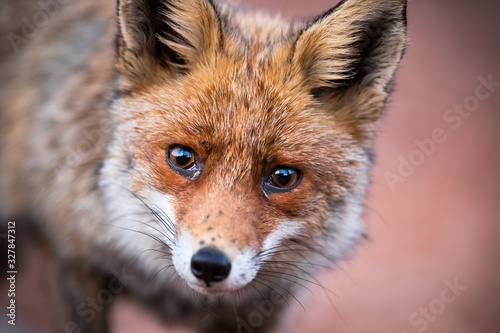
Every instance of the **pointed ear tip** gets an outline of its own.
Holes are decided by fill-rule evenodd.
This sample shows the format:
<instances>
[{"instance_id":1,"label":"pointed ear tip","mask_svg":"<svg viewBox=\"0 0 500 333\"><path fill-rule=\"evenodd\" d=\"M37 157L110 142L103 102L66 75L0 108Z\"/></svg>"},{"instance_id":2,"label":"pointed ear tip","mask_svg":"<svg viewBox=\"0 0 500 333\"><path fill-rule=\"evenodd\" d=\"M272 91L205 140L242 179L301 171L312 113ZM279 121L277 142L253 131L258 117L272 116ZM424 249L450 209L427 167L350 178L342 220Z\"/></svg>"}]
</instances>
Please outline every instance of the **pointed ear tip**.
<instances>
[{"instance_id":1,"label":"pointed ear tip","mask_svg":"<svg viewBox=\"0 0 500 333\"><path fill-rule=\"evenodd\" d=\"M386 5L390 4L394 5L398 5L402 6L403 5L407 5L408 1L409 0L341 0L338 5L343 5L344 3L355 2L366 3L364 4L371 2L378 5Z\"/></svg>"},{"instance_id":2,"label":"pointed ear tip","mask_svg":"<svg viewBox=\"0 0 500 333\"><path fill-rule=\"evenodd\" d=\"M406 11L408 0L388 0L384 1L374 1L379 5L386 6L390 6L394 8L401 9L405 11Z\"/></svg>"},{"instance_id":3,"label":"pointed ear tip","mask_svg":"<svg viewBox=\"0 0 500 333\"><path fill-rule=\"evenodd\" d=\"M386 4L390 4L402 6L406 6L408 2L408 0L388 0L382 1L378 0L372 0L377 3L382 4L385 2Z\"/></svg>"},{"instance_id":4,"label":"pointed ear tip","mask_svg":"<svg viewBox=\"0 0 500 333\"><path fill-rule=\"evenodd\" d=\"M386 0L382 1L378 0L372 0L374 4L375 4L378 6L391 6L391 7L405 10L407 6L408 2L408 0Z\"/></svg>"},{"instance_id":5,"label":"pointed ear tip","mask_svg":"<svg viewBox=\"0 0 500 333\"><path fill-rule=\"evenodd\" d=\"M351 10L356 7L364 8L365 11L381 11L390 12L394 14L401 12L403 14L403 18L406 19L406 14L407 10L408 0L342 0L335 6L322 15L317 16L312 22L316 22L321 20L344 9Z\"/></svg>"}]
</instances>

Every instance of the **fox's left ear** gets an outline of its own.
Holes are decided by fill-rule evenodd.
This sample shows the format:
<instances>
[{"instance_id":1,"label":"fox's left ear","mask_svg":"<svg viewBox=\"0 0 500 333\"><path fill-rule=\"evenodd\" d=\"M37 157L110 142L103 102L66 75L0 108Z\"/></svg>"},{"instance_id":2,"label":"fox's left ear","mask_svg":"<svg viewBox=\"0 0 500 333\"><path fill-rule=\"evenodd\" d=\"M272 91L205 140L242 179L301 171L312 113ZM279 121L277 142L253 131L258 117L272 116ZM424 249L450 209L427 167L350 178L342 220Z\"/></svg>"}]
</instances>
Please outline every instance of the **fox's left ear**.
<instances>
[{"instance_id":1,"label":"fox's left ear","mask_svg":"<svg viewBox=\"0 0 500 333\"><path fill-rule=\"evenodd\" d=\"M118 23L117 42L117 67L129 89L134 86L153 82L161 73L172 76L181 75L187 71L198 62L202 62L215 53L221 42L222 34L219 17L215 6L211 0L117 0L117 17Z\"/></svg>"},{"instance_id":2,"label":"fox's left ear","mask_svg":"<svg viewBox=\"0 0 500 333\"><path fill-rule=\"evenodd\" d=\"M348 0L342 2L306 27L296 39L291 60L295 69L299 67L307 86L317 98L331 106L339 117L345 117L350 123L354 122L361 130L379 118L391 89L393 74L404 52L406 39L406 0Z\"/></svg>"}]
</instances>

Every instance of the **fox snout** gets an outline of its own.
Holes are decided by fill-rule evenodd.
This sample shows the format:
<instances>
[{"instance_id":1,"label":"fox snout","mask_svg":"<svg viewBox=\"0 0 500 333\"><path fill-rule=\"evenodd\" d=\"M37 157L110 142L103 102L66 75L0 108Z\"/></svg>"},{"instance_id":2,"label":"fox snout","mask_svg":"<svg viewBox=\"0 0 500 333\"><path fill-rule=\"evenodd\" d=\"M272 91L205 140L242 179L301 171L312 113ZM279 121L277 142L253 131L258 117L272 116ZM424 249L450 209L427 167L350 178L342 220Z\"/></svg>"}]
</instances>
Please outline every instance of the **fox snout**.
<instances>
[{"instance_id":1,"label":"fox snout","mask_svg":"<svg viewBox=\"0 0 500 333\"><path fill-rule=\"evenodd\" d=\"M257 273L259 264L256 255L261 245L257 231L254 226L258 217L250 215L252 205L247 205L244 200L231 200L226 196L223 200L219 194L219 201L212 195L206 193L185 204L192 207L185 212L179 212L177 219L177 234L172 251L172 261L177 272L193 289L206 294L220 294L242 288L252 281Z\"/></svg>"},{"instance_id":2,"label":"fox snout","mask_svg":"<svg viewBox=\"0 0 500 333\"><path fill-rule=\"evenodd\" d=\"M240 249L235 246L213 245L204 246L204 241L200 241L185 229L184 232L178 237L177 241L172 250L172 258L174 266L177 272L186 282L190 287L199 292L210 295L224 294L224 293L242 288L251 282L256 275L258 270L258 262L256 262L256 251L249 247L245 247Z\"/></svg>"}]
</instances>

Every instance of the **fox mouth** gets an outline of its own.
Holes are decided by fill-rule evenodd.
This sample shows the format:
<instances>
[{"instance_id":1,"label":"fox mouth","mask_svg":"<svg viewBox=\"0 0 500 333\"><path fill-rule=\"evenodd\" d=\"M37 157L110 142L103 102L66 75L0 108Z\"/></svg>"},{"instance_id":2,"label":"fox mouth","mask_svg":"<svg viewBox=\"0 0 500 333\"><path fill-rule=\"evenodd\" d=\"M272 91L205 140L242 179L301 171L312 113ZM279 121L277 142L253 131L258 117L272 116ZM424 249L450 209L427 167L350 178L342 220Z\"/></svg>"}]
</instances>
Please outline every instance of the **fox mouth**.
<instances>
[{"instance_id":1,"label":"fox mouth","mask_svg":"<svg viewBox=\"0 0 500 333\"><path fill-rule=\"evenodd\" d=\"M211 296L221 296L233 291L237 290L242 288L229 288L215 285L214 283L209 284L208 287L205 283L195 282L187 282L188 286L194 290L200 293Z\"/></svg>"}]
</instances>

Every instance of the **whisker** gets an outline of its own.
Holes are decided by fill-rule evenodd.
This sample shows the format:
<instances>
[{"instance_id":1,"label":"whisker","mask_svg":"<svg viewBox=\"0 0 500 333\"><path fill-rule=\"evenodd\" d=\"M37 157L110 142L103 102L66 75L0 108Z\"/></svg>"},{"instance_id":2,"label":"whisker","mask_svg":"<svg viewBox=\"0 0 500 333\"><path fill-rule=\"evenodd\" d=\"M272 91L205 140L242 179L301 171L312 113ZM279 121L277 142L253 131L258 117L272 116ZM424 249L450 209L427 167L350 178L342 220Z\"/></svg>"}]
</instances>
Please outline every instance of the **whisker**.
<instances>
[{"instance_id":1,"label":"whisker","mask_svg":"<svg viewBox=\"0 0 500 333\"><path fill-rule=\"evenodd\" d=\"M273 288L261 281L263 280L257 277L252 281L252 283L255 282L260 284L267 288L276 293L286 302L289 307L290 305L287 299L280 293ZM263 296L263 300L266 300L265 296L264 298ZM268 282L269 281L265 280L264 281ZM280 287L283 289L285 288Z\"/></svg>"},{"instance_id":2,"label":"whisker","mask_svg":"<svg viewBox=\"0 0 500 333\"><path fill-rule=\"evenodd\" d=\"M298 276L293 276L296 278L312 284L317 286L337 297L339 297L339 296L329 289L325 287L310 273L291 263L285 262L278 262L276 263L292 266L313 279L314 281L309 280ZM292 272L293 270L292 268L282 267L278 266L277 268L291 270ZM285 272L279 272L280 274L291 275L293 275ZM265 265L271 262L266 262L264 265ZM276 267L273 266L273 268L276 268Z\"/></svg>"},{"instance_id":3,"label":"whisker","mask_svg":"<svg viewBox=\"0 0 500 333\"><path fill-rule=\"evenodd\" d=\"M309 291L312 295L312 291L307 287L305 285L291 279L279 275L269 274L273 271L259 271L259 275L265 276L282 279L298 285ZM288 274L289 275L295 277L294 275ZM284 274L282 273L280 272L280 274Z\"/></svg>"},{"instance_id":4,"label":"whisker","mask_svg":"<svg viewBox=\"0 0 500 333\"><path fill-rule=\"evenodd\" d=\"M109 226L124 230L129 231L135 232L146 236L149 237L162 245L172 250L172 248L162 240L158 237L154 235L152 235L142 231L136 230L130 228L113 225L107 225Z\"/></svg>"}]
</instances>

